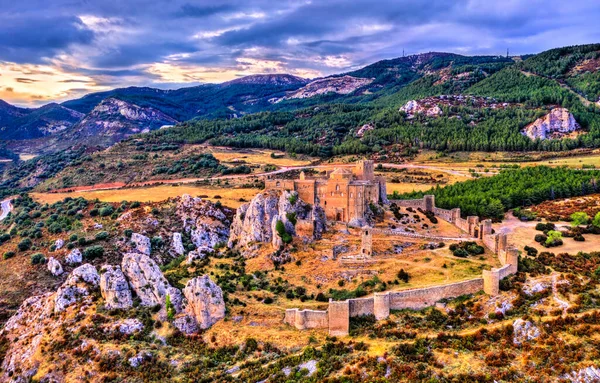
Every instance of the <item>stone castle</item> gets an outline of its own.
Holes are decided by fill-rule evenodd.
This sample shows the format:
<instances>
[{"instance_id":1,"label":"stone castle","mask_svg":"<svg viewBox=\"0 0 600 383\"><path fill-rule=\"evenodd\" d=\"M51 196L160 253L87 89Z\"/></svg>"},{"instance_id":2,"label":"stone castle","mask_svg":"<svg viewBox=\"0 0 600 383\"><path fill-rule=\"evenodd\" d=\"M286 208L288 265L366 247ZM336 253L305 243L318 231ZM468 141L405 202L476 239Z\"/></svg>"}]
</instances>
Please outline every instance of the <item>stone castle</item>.
<instances>
[{"instance_id":1,"label":"stone castle","mask_svg":"<svg viewBox=\"0 0 600 383\"><path fill-rule=\"evenodd\" d=\"M326 177L307 177L302 171L299 179L294 180L278 179L268 179L265 183L266 189L285 190L297 191L300 199L309 204L321 206L325 212L327 220L361 225L365 223L366 218L370 213L370 204L387 203L386 182L384 177L375 177L374 172L374 162L369 160L357 161L354 171L346 168L339 168L327 173Z\"/></svg>"}]
</instances>

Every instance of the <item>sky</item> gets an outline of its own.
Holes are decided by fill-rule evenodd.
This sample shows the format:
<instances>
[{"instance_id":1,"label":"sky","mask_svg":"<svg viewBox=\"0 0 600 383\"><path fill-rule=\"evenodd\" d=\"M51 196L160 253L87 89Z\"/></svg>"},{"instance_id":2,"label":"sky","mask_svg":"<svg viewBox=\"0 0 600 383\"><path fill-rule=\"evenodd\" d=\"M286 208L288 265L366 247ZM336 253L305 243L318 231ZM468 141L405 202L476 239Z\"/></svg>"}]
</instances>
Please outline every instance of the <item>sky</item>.
<instances>
[{"instance_id":1,"label":"sky","mask_svg":"<svg viewBox=\"0 0 600 383\"><path fill-rule=\"evenodd\" d=\"M600 42L600 3L596 0L495 1L483 0L338 0L329 1L243 0L238 1L148 0L0 0L0 99L21 106L31 106L77 98L87 93L129 86L151 86L163 89L226 81L250 74L287 73L309 78L344 72L384 59L433 51L451 52L468 55L483 54L506 54L507 47L515 55L538 52L560 46Z\"/></svg>"}]
</instances>

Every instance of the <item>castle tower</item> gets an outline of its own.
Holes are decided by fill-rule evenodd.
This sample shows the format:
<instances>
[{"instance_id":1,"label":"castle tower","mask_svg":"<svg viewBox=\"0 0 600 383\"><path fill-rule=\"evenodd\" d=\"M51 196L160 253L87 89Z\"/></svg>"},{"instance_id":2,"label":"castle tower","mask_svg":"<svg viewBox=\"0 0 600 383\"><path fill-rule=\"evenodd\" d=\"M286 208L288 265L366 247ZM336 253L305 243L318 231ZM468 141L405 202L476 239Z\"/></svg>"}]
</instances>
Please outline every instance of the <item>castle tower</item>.
<instances>
[{"instance_id":1,"label":"castle tower","mask_svg":"<svg viewBox=\"0 0 600 383\"><path fill-rule=\"evenodd\" d=\"M355 173L358 180L364 180L373 181L374 179L374 162L371 160L361 160L356 163Z\"/></svg>"},{"instance_id":2,"label":"castle tower","mask_svg":"<svg viewBox=\"0 0 600 383\"><path fill-rule=\"evenodd\" d=\"M428 212L433 212L435 207L435 196L433 195L424 195L423 199L424 203L424 210Z\"/></svg>"},{"instance_id":3,"label":"castle tower","mask_svg":"<svg viewBox=\"0 0 600 383\"><path fill-rule=\"evenodd\" d=\"M363 230L361 244L361 250L360 254L366 257L371 257L372 255L372 234L371 229L365 229L367 230Z\"/></svg>"}]
</instances>

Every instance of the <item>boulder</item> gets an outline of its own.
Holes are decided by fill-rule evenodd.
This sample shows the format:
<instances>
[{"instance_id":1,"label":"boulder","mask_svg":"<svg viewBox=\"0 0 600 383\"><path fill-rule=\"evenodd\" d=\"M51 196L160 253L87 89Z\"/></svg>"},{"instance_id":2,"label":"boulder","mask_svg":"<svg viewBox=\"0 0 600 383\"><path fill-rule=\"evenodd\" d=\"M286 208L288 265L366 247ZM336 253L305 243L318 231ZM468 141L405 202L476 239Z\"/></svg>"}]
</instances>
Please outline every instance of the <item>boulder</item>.
<instances>
[{"instance_id":1,"label":"boulder","mask_svg":"<svg viewBox=\"0 0 600 383\"><path fill-rule=\"evenodd\" d=\"M135 253L128 253L123 256L121 267L129 282L130 287L137 295L140 299L143 306L147 306L164 305L167 292L170 286L160 270L158 264L146 255Z\"/></svg>"},{"instance_id":2,"label":"boulder","mask_svg":"<svg viewBox=\"0 0 600 383\"><path fill-rule=\"evenodd\" d=\"M185 194L178 199L176 213L182 221L184 228L190 235L191 239L195 246L199 248L206 247L213 249L220 243L226 243L230 233L230 223L223 211L210 201L206 201L199 198L195 198Z\"/></svg>"},{"instance_id":3,"label":"boulder","mask_svg":"<svg viewBox=\"0 0 600 383\"><path fill-rule=\"evenodd\" d=\"M74 265L79 264L82 262L82 254L80 250L76 248L69 253L65 259L66 263L70 265Z\"/></svg>"},{"instance_id":4,"label":"boulder","mask_svg":"<svg viewBox=\"0 0 600 383\"><path fill-rule=\"evenodd\" d=\"M208 275L204 275L190 280L186 285L183 292L187 301L185 312L193 316L195 319L199 328L206 329L210 327L225 316L225 306L223 298L223 294L221 288L212 281Z\"/></svg>"},{"instance_id":5,"label":"boulder","mask_svg":"<svg viewBox=\"0 0 600 383\"><path fill-rule=\"evenodd\" d=\"M61 275L63 273L63 269L59 261L54 258L55 257L50 257L47 266L52 275L57 276Z\"/></svg>"},{"instance_id":6,"label":"boulder","mask_svg":"<svg viewBox=\"0 0 600 383\"><path fill-rule=\"evenodd\" d=\"M129 318L118 322L113 326L113 328L123 334L129 335L143 330L144 326L141 321L135 318Z\"/></svg>"},{"instance_id":7,"label":"boulder","mask_svg":"<svg viewBox=\"0 0 600 383\"><path fill-rule=\"evenodd\" d=\"M151 242L149 238L145 236L138 233L133 233L131 237L131 242L133 243L135 251L136 251L142 254L149 255L151 254Z\"/></svg>"},{"instance_id":8,"label":"boulder","mask_svg":"<svg viewBox=\"0 0 600 383\"><path fill-rule=\"evenodd\" d=\"M187 335L191 335L199 332L200 330L198 323L195 318L195 317L189 314L185 313L178 316L174 319L173 324L178 330Z\"/></svg>"},{"instance_id":9,"label":"boulder","mask_svg":"<svg viewBox=\"0 0 600 383\"><path fill-rule=\"evenodd\" d=\"M172 247L171 245L172 250L175 254L179 256L183 255L185 251L182 240L182 237L181 233L175 232L172 237Z\"/></svg>"},{"instance_id":10,"label":"boulder","mask_svg":"<svg viewBox=\"0 0 600 383\"><path fill-rule=\"evenodd\" d=\"M538 139L542 140L555 138L559 138L581 129L580 125L576 121L573 115L565 108L554 108L549 113L530 124L525 127L522 133L533 140Z\"/></svg>"},{"instance_id":11,"label":"boulder","mask_svg":"<svg viewBox=\"0 0 600 383\"><path fill-rule=\"evenodd\" d=\"M55 249L57 250L61 249L64 245L64 240L60 239L57 239L55 242Z\"/></svg>"},{"instance_id":12,"label":"boulder","mask_svg":"<svg viewBox=\"0 0 600 383\"><path fill-rule=\"evenodd\" d=\"M513 322L513 343L516 345L520 345L527 341L529 341L537 338L540 336L540 332L539 328L532 324L532 322L524 320L520 318Z\"/></svg>"},{"instance_id":13,"label":"boulder","mask_svg":"<svg viewBox=\"0 0 600 383\"><path fill-rule=\"evenodd\" d=\"M109 309L126 309L132 307L133 304L131 292L127 281L120 267L111 265L103 265L101 269L100 286L101 294L105 301L105 307Z\"/></svg>"},{"instance_id":14,"label":"boulder","mask_svg":"<svg viewBox=\"0 0 600 383\"><path fill-rule=\"evenodd\" d=\"M186 258L186 264L190 264L195 261L205 259L208 255L214 251L213 249L205 246L201 246L196 249L189 252Z\"/></svg>"},{"instance_id":15,"label":"boulder","mask_svg":"<svg viewBox=\"0 0 600 383\"><path fill-rule=\"evenodd\" d=\"M315 209L301 200L295 191L268 190L255 196L250 203L242 205L238 209L234 218L228 243L228 247L244 247L256 242L271 243L274 248L279 248L280 240L275 229L276 221L281 220L285 226L287 232L292 236L296 234L295 226L291 219L311 221L320 228L313 235L320 236L325 227L325 215L319 207Z\"/></svg>"},{"instance_id":16,"label":"boulder","mask_svg":"<svg viewBox=\"0 0 600 383\"><path fill-rule=\"evenodd\" d=\"M61 287L57 291L54 300L54 311L59 312L63 311L69 306L76 302L89 296L91 288L95 288L99 286L100 277L95 268L95 267L89 264L84 264L73 270Z\"/></svg>"}]
</instances>

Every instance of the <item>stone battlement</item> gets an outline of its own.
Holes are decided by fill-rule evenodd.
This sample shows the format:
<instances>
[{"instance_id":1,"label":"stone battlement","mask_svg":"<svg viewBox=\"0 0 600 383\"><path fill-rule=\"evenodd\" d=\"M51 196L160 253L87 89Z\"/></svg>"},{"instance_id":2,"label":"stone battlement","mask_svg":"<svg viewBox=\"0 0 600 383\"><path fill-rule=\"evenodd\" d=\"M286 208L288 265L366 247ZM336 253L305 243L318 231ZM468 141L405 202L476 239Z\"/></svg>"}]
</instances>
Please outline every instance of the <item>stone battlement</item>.
<instances>
[{"instance_id":1,"label":"stone battlement","mask_svg":"<svg viewBox=\"0 0 600 383\"><path fill-rule=\"evenodd\" d=\"M329 335L336 336L348 335L350 318L365 315L375 315L377 321L389 317L390 310L411 309L420 309L431 306L443 299L455 298L462 295L476 293L482 290L488 295L497 295L499 291L499 284L502 279L517 272L518 266L518 250L508 245L508 236L504 233L492 234L491 219L480 222L479 217L470 216L465 219L461 218L459 209L446 210L435 207L435 201L433 196L426 196L422 199L393 201L399 206L417 208L433 212L436 216L449 222L470 235L474 239L480 239L485 246L497 255L502 267L483 271L481 278L423 288L376 293L371 297L336 301L330 300L328 311L322 311L291 309L286 310L284 322L294 326L299 329L314 328L329 328ZM417 234L385 229L370 229L370 235L377 233L392 235L412 236L416 237L421 235ZM456 241L461 238L451 238Z\"/></svg>"}]
</instances>

